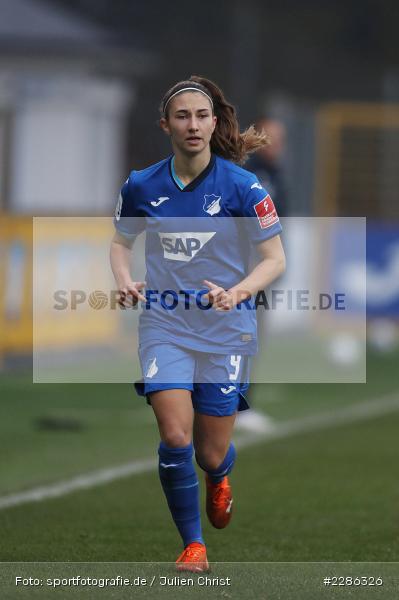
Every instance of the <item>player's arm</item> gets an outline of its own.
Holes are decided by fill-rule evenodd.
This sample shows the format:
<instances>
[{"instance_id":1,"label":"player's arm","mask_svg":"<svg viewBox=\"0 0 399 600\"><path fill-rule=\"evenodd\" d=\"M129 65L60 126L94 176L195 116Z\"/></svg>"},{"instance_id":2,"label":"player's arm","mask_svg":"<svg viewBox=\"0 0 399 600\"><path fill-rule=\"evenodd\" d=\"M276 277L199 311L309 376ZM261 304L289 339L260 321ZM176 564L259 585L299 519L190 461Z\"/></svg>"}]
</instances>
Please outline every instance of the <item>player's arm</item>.
<instances>
[{"instance_id":1,"label":"player's arm","mask_svg":"<svg viewBox=\"0 0 399 600\"><path fill-rule=\"evenodd\" d=\"M216 310L229 310L244 300L248 299L259 291L264 289L284 272L286 263L284 251L279 234L258 244L257 247L261 260L255 267L247 277L228 290L225 290L211 281L203 281L210 289L208 296Z\"/></svg>"},{"instance_id":2,"label":"player's arm","mask_svg":"<svg viewBox=\"0 0 399 600\"><path fill-rule=\"evenodd\" d=\"M280 234L275 236L256 245L261 260L246 278L229 290L234 297L238 294L240 295L239 302L249 297L264 289L284 272L286 267L286 262L284 250L281 241Z\"/></svg>"},{"instance_id":3,"label":"player's arm","mask_svg":"<svg viewBox=\"0 0 399 600\"><path fill-rule=\"evenodd\" d=\"M110 260L111 266L120 296L120 305L124 307L130 306L139 300L147 301L141 292L146 282L132 280L130 272L130 264L132 249L134 238L130 239L124 236L120 232L116 231L111 242L110 255Z\"/></svg>"}]
</instances>

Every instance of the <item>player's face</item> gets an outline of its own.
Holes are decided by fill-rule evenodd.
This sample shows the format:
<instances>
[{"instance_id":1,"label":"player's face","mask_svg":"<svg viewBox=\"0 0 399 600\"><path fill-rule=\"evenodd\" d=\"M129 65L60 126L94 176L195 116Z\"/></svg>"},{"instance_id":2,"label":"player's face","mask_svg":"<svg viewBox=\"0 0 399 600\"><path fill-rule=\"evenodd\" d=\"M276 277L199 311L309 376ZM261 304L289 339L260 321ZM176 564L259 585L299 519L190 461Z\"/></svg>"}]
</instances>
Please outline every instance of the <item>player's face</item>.
<instances>
[{"instance_id":1,"label":"player's face","mask_svg":"<svg viewBox=\"0 0 399 600\"><path fill-rule=\"evenodd\" d=\"M210 102L203 93L195 92L185 92L172 99L168 107L168 117L161 119L161 125L164 130L171 138L173 149L181 152L186 155L195 155L209 149L209 145L211 137L216 125L216 118L213 114Z\"/></svg>"}]
</instances>

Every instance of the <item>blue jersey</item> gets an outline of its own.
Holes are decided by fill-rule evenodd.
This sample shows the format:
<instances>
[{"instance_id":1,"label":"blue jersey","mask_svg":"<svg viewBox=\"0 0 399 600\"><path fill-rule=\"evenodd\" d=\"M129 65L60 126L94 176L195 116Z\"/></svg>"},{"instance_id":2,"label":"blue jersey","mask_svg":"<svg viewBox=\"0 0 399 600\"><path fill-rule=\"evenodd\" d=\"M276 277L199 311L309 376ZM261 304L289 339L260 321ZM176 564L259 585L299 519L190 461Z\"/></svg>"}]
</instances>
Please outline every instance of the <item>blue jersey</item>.
<instances>
[{"instance_id":1,"label":"blue jersey","mask_svg":"<svg viewBox=\"0 0 399 600\"><path fill-rule=\"evenodd\" d=\"M115 227L124 237L133 238L142 232L146 231L146 303L142 303L139 330L140 343L168 342L197 351L226 354L254 354L257 348L256 337L256 315L250 302L243 302L230 311L222 312L213 310L203 297L208 290L202 281L209 280L226 289L238 284L247 275L251 247L281 233L281 226L272 200L255 175L216 155L212 155L209 165L195 180L183 188L173 171L173 156L141 171L133 171L122 187L115 213Z\"/></svg>"}]
</instances>

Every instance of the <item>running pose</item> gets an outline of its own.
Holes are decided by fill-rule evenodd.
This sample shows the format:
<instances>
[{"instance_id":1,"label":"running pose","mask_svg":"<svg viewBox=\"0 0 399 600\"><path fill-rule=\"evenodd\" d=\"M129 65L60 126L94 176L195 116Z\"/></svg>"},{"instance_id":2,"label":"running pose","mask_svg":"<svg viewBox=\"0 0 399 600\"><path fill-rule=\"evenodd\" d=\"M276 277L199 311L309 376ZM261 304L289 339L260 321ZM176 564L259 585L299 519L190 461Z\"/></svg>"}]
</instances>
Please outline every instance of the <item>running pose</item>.
<instances>
[{"instance_id":1,"label":"running pose","mask_svg":"<svg viewBox=\"0 0 399 600\"><path fill-rule=\"evenodd\" d=\"M212 525L220 529L227 526L232 516L233 498L228 476L234 465L236 453L231 438L237 411L249 408L244 396L249 384L249 358L257 352L256 318L252 299L284 271L285 259L280 239L281 226L271 198L253 174L238 166L250 153L268 143L268 137L251 127L241 134L234 107L226 101L222 92L212 81L196 76L172 86L162 99L160 126L171 139L173 155L141 171L133 171L121 189L114 220L116 231L111 246L111 264L123 306L127 308L138 301L142 303L139 330L139 353L144 380L135 384L138 393L146 397L155 414L161 439L159 447L159 476L172 517L183 541L183 550L176 562L177 570L206 571L209 567L201 526L199 499L199 483L193 463L193 452L200 468L204 471L207 491L206 512ZM129 267L132 246L137 235L146 231L146 281L133 281ZM255 245L259 255L258 264L248 273L248 253Z\"/></svg>"}]
</instances>

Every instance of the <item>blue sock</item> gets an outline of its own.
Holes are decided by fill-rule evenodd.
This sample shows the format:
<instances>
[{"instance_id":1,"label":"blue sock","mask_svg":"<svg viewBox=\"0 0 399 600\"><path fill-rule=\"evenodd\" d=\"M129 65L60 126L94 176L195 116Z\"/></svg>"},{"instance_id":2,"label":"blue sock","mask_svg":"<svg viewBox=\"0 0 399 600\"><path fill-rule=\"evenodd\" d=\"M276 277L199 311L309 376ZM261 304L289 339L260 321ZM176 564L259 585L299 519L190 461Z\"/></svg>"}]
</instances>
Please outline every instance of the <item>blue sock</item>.
<instances>
[{"instance_id":1,"label":"blue sock","mask_svg":"<svg viewBox=\"0 0 399 600\"><path fill-rule=\"evenodd\" d=\"M233 468L235 461L236 456L236 452L234 444L230 442L230 446L224 459L217 469L209 470L204 468L199 462L196 455L196 459L198 464L203 470L207 472L210 478L213 483L219 483L224 477L230 473Z\"/></svg>"},{"instance_id":2,"label":"blue sock","mask_svg":"<svg viewBox=\"0 0 399 600\"><path fill-rule=\"evenodd\" d=\"M200 515L198 478L192 462L193 444L180 448L170 448L161 442L158 450L159 458L159 474L162 486L174 521L182 538L185 547L190 543L196 541L204 544L202 536Z\"/></svg>"}]
</instances>

